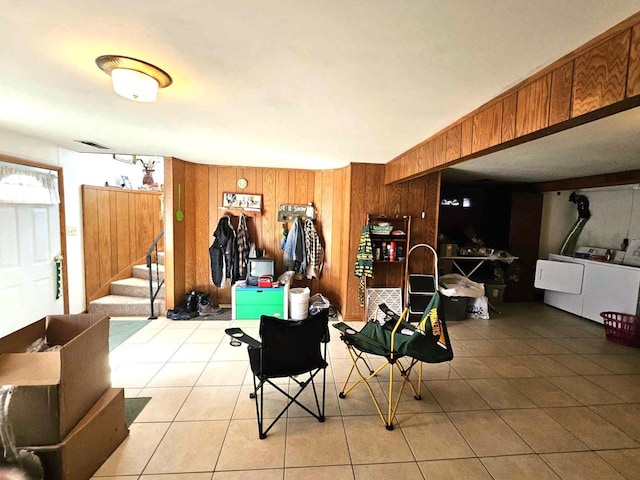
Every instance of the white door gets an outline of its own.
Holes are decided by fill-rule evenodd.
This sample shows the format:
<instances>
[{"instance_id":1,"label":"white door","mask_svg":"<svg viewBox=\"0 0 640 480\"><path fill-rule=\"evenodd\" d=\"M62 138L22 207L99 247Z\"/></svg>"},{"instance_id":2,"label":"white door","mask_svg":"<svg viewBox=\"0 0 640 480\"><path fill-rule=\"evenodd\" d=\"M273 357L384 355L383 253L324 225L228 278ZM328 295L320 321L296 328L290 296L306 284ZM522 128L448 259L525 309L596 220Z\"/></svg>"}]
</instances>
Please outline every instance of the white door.
<instances>
[{"instance_id":1,"label":"white door","mask_svg":"<svg viewBox=\"0 0 640 480\"><path fill-rule=\"evenodd\" d=\"M0 204L0 338L49 314L63 314L64 308L62 294L57 300L57 273L54 259L61 251L60 240L59 205Z\"/></svg>"}]
</instances>

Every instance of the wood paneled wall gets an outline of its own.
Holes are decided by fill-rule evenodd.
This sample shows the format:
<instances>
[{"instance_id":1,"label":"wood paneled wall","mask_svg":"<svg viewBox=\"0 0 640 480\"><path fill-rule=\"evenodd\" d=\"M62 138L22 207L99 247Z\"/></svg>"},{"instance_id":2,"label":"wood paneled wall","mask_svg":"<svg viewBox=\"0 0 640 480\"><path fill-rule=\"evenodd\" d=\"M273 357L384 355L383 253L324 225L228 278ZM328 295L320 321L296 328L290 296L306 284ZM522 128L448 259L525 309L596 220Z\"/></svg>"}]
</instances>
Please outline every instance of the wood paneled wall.
<instances>
[{"instance_id":1,"label":"wood paneled wall","mask_svg":"<svg viewBox=\"0 0 640 480\"><path fill-rule=\"evenodd\" d=\"M163 229L163 222L161 218L161 192L141 191L82 185L83 232L85 269L85 295L87 304L92 300L105 294L103 290L108 289L109 282L123 272L130 272L131 267L142 258L146 256L147 251L157 235Z\"/></svg>"},{"instance_id":2,"label":"wood paneled wall","mask_svg":"<svg viewBox=\"0 0 640 480\"><path fill-rule=\"evenodd\" d=\"M280 242L280 224L277 220L277 209L280 204L313 202L318 212L316 227L323 240L325 251L325 264L321 279L296 281L295 286L309 286L313 293L320 292L339 308L346 319L361 319L363 314L357 299L358 280L353 271L360 232L368 213L412 215L412 243L436 243L440 174L436 173L398 186L384 186L384 165L354 164L341 169L320 171L284 169L233 167L195 164L177 159L166 159L165 164L165 194L167 226L166 262L167 280L167 308L181 304L187 292L193 289L208 292L216 303L226 304L231 302L230 287L218 289L212 284L208 249L213 240L213 233L221 216L227 212L218 208L221 203L223 192L242 192L237 187L237 179L246 178L249 183L244 192L263 195L263 213L248 220L252 240L270 256L276 257L279 272L283 269ZM412 271L431 271L430 259L412 255ZM184 213L184 221L176 222L178 183L182 190L181 206ZM391 282L399 282L401 278L387 278Z\"/></svg>"},{"instance_id":3,"label":"wood paneled wall","mask_svg":"<svg viewBox=\"0 0 640 480\"><path fill-rule=\"evenodd\" d=\"M278 273L283 271L281 240L281 224L277 219L278 206L282 204L305 204L312 201L318 212L316 227L322 239L325 250L325 265L320 279L296 281L295 286L309 286L313 292L321 292L339 307L346 285L342 273L343 259L342 240L345 226L343 213L348 202L348 168L327 171L202 165L176 159L168 159L165 163L165 190L167 210L168 238L172 238L172 245L167 242L166 253L167 271L172 271L172 281L167 280L167 307L171 308L184 302L186 292L193 290L208 292L213 300L221 305L231 303L230 287L218 289L212 283L208 250L213 240L213 235L219 220L227 211L220 208L223 192L249 193L262 195L263 206L261 215L250 216L248 226L251 239L259 248L266 250L267 256L276 258ZM179 223L176 219L178 184L182 191L181 206L185 219ZM243 191L236 186L239 178L245 178L249 184Z\"/></svg>"},{"instance_id":4,"label":"wood paneled wall","mask_svg":"<svg viewBox=\"0 0 640 480\"><path fill-rule=\"evenodd\" d=\"M640 11L631 17L520 83L388 163L385 169L385 183L389 184L404 181L486 153L504 148L625 110L640 105Z\"/></svg>"},{"instance_id":5,"label":"wood paneled wall","mask_svg":"<svg viewBox=\"0 0 640 480\"><path fill-rule=\"evenodd\" d=\"M349 218L348 255L348 262L342 271L347 283L343 307L341 311L344 318L348 320L362 320L363 311L358 302L359 279L354 276L354 266L361 230L367 220L367 214L408 215L412 216L411 231L411 244L428 243L435 247L437 237L438 211L440 180L439 172L398 185L384 185L385 166L377 164L352 164L350 178L351 203L348 209L343 210L345 216ZM405 272L390 263L386 268L382 264L377 273L381 278L373 279L372 284L400 285ZM430 256L420 250L411 255L411 272L432 272L433 267Z\"/></svg>"}]
</instances>

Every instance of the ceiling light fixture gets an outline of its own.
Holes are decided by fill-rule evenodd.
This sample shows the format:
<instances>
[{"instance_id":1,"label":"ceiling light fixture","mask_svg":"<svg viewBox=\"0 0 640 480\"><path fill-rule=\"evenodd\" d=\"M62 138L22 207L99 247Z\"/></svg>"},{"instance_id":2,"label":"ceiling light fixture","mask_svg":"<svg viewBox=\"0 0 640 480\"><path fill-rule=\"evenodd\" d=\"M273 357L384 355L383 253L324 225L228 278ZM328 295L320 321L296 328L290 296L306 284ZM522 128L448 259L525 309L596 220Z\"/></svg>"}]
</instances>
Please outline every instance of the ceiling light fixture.
<instances>
[{"instance_id":1,"label":"ceiling light fixture","mask_svg":"<svg viewBox=\"0 0 640 480\"><path fill-rule=\"evenodd\" d=\"M149 63L134 58L116 55L103 55L96 59L97 66L104 72L110 75L112 79L113 90L118 94L130 100L141 102L154 102L157 98L158 88L163 88L169 86L172 82L171 76L161 69Z\"/></svg>"}]
</instances>

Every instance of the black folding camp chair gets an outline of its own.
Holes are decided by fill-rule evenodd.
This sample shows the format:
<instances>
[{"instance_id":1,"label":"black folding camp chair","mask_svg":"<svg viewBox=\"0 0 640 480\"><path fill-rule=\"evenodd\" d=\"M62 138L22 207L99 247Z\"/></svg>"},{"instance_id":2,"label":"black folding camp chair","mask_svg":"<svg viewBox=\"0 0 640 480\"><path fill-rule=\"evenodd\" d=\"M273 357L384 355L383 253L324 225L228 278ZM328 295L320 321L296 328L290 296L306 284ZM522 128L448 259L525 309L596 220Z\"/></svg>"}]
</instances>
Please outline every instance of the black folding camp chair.
<instances>
[{"instance_id":1,"label":"black folding camp chair","mask_svg":"<svg viewBox=\"0 0 640 480\"><path fill-rule=\"evenodd\" d=\"M352 361L352 366L345 382L339 394L339 398L344 398L358 385L365 385L387 430L393 430L393 421L405 387L409 385L417 401L421 399L423 363L438 363L453 360L453 353L445 321L440 313L440 295L436 292L425 310L417 327L405 321L408 308L399 316L382 303L379 307L386 316L379 322L377 313L359 332L343 322L333 324L341 333L341 337L347 348ZM389 366L389 388L387 412L385 416L368 382ZM374 371L370 366L365 355L384 357L385 361ZM394 394L394 367L399 370L402 380L399 393ZM354 372L359 377L349 387L349 382ZM417 381L412 379L412 373L418 369Z\"/></svg>"},{"instance_id":2,"label":"black folding camp chair","mask_svg":"<svg viewBox=\"0 0 640 480\"><path fill-rule=\"evenodd\" d=\"M321 422L324 421L325 406L326 362L327 344L329 340L328 323L328 309L324 309L304 320L295 321L262 315L260 323L260 331L261 342L246 334L239 328L229 328L224 331L231 337L232 344L247 343L250 364L253 374L254 391L249 396L255 400L259 435L260 440L266 438L268 432L294 403ZM264 385L270 385L289 399L284 408L265 430L264 425ZM310 408L301 403L298 398L308 385L311 385L315 405ZM298 389L293 396L271 380L289 377L291 385L297 385ZM315 379L321 372L321 392L317 391Z\"/></svg>"}]
</instances>

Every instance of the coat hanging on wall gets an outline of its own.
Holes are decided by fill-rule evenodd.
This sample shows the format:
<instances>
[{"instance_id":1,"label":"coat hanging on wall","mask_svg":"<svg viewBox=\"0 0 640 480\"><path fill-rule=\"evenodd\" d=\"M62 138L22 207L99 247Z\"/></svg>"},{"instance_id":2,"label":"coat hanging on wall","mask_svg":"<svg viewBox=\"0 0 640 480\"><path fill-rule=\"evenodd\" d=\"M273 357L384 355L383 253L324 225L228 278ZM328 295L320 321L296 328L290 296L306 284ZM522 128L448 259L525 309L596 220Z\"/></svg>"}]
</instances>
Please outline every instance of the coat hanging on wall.
<instances>
[{"instance_id":1,"label":"coat hanging on wall","mask_svg":"<svg viewBox=\"0 0 640 480\"><path fill-rule=\"evenodd\" d=\"M319 278L322 271L324 260L324 250L322 246L320 238L315 227L314 222L308 218L304 222L304 236L306 255L306 267L305 274L307 279Z\"/></svg>"},{"instance_id":2,"label":"coat hanging on wall","mask_svg":"<svg viewBox=\"0 0 640 480\"><path fill-rule=\"evenodd\" d=\"M214 240L209 250L213 283L219 288L227 286L238 279L238 249L236 233L231 223L229 215L224 215L219 221L216 229L213 234Z\"/></svg>"},{"instance_id":3,"label":"coat hanging on wall","mask_svg":"<svg viewBox=\"0 0 640 480\"><path fill-rule=\"evenodd\" d=\"M302 276L306 270L306 252L302 222L301 222L300 218L295 218L294 222L287 236L284 252L284 258L285 270L295 272L297 278L302 278Z\"/></svg>"},{"instance_id":4,"label":"coat hanging on wall","mask_svg":"<svg viewBox=\"0 0 640 480\"><path fill-rule=\"evenodd\" d=\"M246 221L246 215L241 214L238 222L237 235L238 259L239 259L238 270L238 277L241 279L246 278L247 272L247 264L250 252L251 243Z\"/></svg>"}]
</instances>

